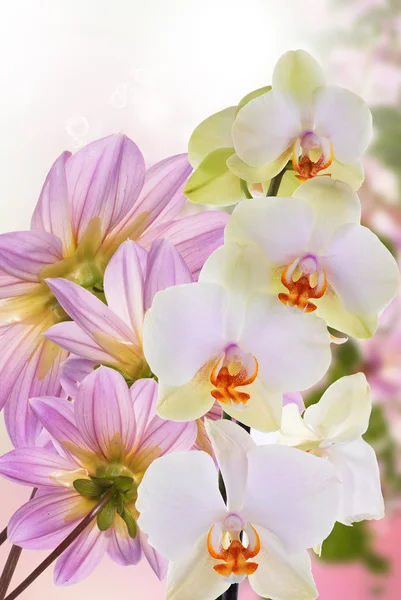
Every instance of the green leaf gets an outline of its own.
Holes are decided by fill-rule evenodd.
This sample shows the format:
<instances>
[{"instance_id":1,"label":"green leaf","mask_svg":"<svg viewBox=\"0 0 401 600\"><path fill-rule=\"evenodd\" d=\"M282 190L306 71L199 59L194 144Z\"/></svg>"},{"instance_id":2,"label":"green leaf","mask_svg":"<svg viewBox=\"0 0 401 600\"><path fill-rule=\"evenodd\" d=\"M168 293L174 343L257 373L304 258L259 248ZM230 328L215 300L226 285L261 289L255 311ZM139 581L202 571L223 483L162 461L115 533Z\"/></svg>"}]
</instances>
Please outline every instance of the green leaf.
<instances>
[{"instance_id":1,"label":"green leaf","mask_svg":"<svg viewBox=\"0 0 401 600\"><path fill-rule=\"evenodd\" d=\"M226 206L237 202L242 199L243 195L239 178L232 174L226 164L227 160L235 151L231 148L221 148L210 153L201 163L192 175L184 188L184 194L191 202L199 204L208 204L218 206Z\"/></svg>"},{"instance_id":2,"label":"green leaf","mask_svg":"<svg viewBox=\"0 0 401 600\"><path fill-rule=\"evenodd\" d=\"M102 490L110 488L113 484L114 482L114 478L98 477L92 476L91 478L94 483L99 487L103 489Z\"/></svg>"},{"instance_id":3,"label":"green leaf","mask_svg":"<svg viewBox=\"0 0 401 600\"><path fill-rule=\"evenodd\" d=\"M271 86L264 86L253 91L244 96L239 103L236 108L235 115L236 116L241 109L252 100L270 91L271 90Z\"/></svg>"},{"instance_id":4,"label":"green leaf","mask_svg":"<svg viewBox=\"0 0 401 600\"><path fill-rule=\"evenodd\" d=\"M81 495L89 497L96 497L100 496L103 490L93 481L89 479L78 479L73 482L74 487Z\"/></svg>"},{"instance_id":5,"label":"green leaf","mask_svg":"<svg viewBox=\"0 0 401 600\"><path fill-rule=\"evenodd\" d=\"M126 524L127 528L129 534L132 539L135 539L137 534L137 527L136 522L131 513L125 508L121 516Z\"/></svg>"},{"instance_id":6,"label":"green leaf","mask_svg":"<svg viewBox=\"0 0 401 600\"><path fill-rule=\"evenodd\" d=\"M109 529L114 522L115 514L115 507L113 502L109 502L101 511L97 516L97 523L98 527L101 531L105 531Z\"/></svg>"},{"instance_id":7,"label":"green leaf","mask_svg":"<svg viewBox=\"0 0 401 600\"><path fill-rule=\"evenodd\" d=\"M188 158L193 168L197 168L207 155L215 150L232 146L231 131L235 116L236 107L232 106L210 116L196 127L190 138L188 148Z\"/></svg>"},{"instance_id":8,"label":"green leaf","mask_svg":"<svg viewBox=\"0 0 401 600\"><path fill-rule=\"evenodd\" d=\"M119 476L114 480L114 485L117 490L121 492L125 492L129 491L132 487L134 483L134 479L130 477L126 476Z\"/></svg>"}]
</instances>

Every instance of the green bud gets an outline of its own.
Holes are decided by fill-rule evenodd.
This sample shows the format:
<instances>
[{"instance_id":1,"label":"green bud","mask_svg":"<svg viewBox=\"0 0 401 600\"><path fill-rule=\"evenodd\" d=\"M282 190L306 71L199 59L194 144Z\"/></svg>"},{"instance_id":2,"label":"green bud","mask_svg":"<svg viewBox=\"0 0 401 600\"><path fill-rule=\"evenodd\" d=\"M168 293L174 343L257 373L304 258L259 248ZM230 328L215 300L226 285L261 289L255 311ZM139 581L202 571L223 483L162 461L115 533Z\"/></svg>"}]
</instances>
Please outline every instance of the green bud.
<instances>
[{"instance_id":1,"label":"green bud","mask_svg":"<svg viewBox=\"0 0 401 600\"><path fill-rule=\"evenodd\" d=\"M100 496L103 490L93 481L88 479L78 479L73 482L74 487L81 495L89 497L96 497Z\"/></svg>"},{"instance_id":2,"label":"green bud","mask_svg":"<svg viewBox=\"0 0 401 600\"><path fill-rule=\"evenodd\" d=\"M114 478L98 477L92 476L91 478L94 483L99 487L103 489L107 489L111 487L112 486L114 482Z\"/></svg>"},{"instance_id":3,"label":"green bud","mask_svg":"<svg viewBox=\"0 0 401 600\"><path fill-rule=\"evenodd\" d=\"M113 502L109 502L101 511L97 516L97 526L101 531L105 531L111 527L114 521L115 515L115 508Z\"/></svg>"},{"instance_id":4,"label":"green bud","mask_svg":"<svg viewBox=\"0 0 401 600\"><path fill-rule=\"evenodd\" d=\"M128 511L125 507L121 516L126 524L129 535L132 539L135 539L137 534L137 528L135 519L133 517L129 511Z\"/></svg>"},{"instance_id":5,"label":"green bud","mask_svg":"<svg viewBox=\"0 0 401 600\"><path fill-rule=\"evenodd\" d=\"M117 490L121 492L126 492L130 490L134 482L133 478L127 476L123 476L121 475L115 478L114 485Z\"/></svg>"}]
</instances>

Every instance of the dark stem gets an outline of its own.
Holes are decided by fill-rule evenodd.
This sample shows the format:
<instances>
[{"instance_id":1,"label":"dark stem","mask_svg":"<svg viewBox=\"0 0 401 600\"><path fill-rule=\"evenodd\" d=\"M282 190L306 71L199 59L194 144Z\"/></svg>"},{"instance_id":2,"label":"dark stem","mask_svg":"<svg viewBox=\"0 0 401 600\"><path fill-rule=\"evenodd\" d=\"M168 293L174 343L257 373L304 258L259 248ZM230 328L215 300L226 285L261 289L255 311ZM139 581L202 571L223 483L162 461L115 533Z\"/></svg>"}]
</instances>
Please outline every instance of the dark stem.
<instances>
[{"instance_id":1,"label":"dark stem","mask_svg":"<svg viewBox=\"0 0 401 600\"><path fill-rule=\"evenodd\" d=\"M240 182L241 189L245 197L245 198L250 199L254 198L253 197L249 190L247 182L245 180L241 179Z\"/></svg>"},{"instance_id":2,"label":"dark stem","mask_svg":"<svg viewBox=\"0 0 401 600\"><path fill-rule=\"evenodd\" d=\"M4 599L7 600L13 600L19 596L23 592L61 555L77 538L96 517L101 510L107 505L113 495L113 490L110 490L102 499L86 516L74 529L49 555L19 586Z\"/></svg>"},{"instance_id":3,"label":"dark stem","mask_svg":"<svg viewBox=\"0 0 401 600\"><path fill-rule=\"evenodd\" d=\"M228 590L223 594L222 599L223 600L237 600L238 598L239 589L239 585L237 582L236 584L232 584Z\"/></svg>"},{"instance_id":4,"label":"dark stem","mask_svg":"<svg viewBox=\"0 0 401 600\"><path fill-rule=\"evenodd\" d=\"M13 576L17 566L22 552L22 548L18 546L13 545L10 551L5 564L0 580L0 600L4 600L11 582ZM33 499L37 492L37 488L34 488L31 493L30 500ZM7 528L2 532L2 536L5 531L5 540L7 537Z\"/></svg>"},{"instance_id":5,"label":"dark stem","mask_svg":"<svg viewBox=\"0 0 401 600\"><path fill-rule=\"evenodd\" d=\"M7 526L0 534L0 547L7 539Z\"/></svg>"},{"instance_id":6,"label":"dark stem","mask_svg":"<svg viewBox=\"0 0 401 600\"><path fill-rule=\"evenodd\" d=\"M279 173L271 180L266 196L277 196L281 183L283 177L287 169L285 166L280 173Z\"/></svg>"}]
</instances>

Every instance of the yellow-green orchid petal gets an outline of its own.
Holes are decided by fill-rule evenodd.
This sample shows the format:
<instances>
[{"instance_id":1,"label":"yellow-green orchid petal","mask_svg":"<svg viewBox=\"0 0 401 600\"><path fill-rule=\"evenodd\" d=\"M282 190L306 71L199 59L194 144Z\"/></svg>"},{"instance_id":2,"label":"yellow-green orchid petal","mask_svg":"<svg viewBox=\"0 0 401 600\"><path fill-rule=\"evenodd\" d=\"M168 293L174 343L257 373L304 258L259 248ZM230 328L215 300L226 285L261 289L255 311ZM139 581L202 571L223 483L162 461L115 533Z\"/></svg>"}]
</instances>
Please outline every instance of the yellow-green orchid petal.
<instances>
[{"instance_id":1,"label":"yellow-green orchid petal","mask_svg":"<svg viewBox=\"0 0 401 600\"><path fill-rule=\"evenodd\" d=\"M244 96L239 103L236 108L235 115L236 116L241 109L252 100L257 97L262 95L265 94L271 90L271 86L264 86L253 91Z\"/></svg>"},{"instance_id":2,"label":"yellow-green orchid petal","mask_svg":"<svg viewBox=\"0 0 401 600\"><path fill-rule=\"evenodd\" d=\"M209 153L195 171L190 178L184 190L185 196L192 202L198 204L207 204L219 206L226 206L238 202L243 196L240 179L231 172L227 166L226 161L235 151L231 148L220 148Z\"/></svg>"},{"instance_id":3,"label":"yellow-green orchid petal","mask_svg":"<svg viewBox=\"0 0 401 600\"><path fill-rule=\"evenodd\" d=\"M210 116L197 126L190 138L188 148L188 158L193 168L197 168L207 155L218 149L232 147L231 131L236 112L236 107L232 106L216 113Z\"/></svg>"}]
</instances>

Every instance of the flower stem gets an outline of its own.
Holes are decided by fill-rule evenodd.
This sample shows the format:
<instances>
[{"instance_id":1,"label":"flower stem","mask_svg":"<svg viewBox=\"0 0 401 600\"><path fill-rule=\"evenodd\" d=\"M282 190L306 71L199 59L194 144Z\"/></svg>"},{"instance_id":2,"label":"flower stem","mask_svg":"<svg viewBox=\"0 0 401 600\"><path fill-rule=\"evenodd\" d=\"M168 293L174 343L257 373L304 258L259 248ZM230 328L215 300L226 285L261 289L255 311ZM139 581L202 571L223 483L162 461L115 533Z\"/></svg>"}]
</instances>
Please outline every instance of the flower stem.
<instances>
[{"instance_id":1,"label":"flower stem","mask_svg":"<svg viewBox=\"0 0 401 600\"><path fill-rule=\"evenodd\" d=\"M283 177L288 167L284 167L281 172L280 172L271 180L266 196L277 196L281 183Z\"/></svg>"},{"instance_id":2,"label":"flower stem","mask_svg":"<svg viewBox=\"0 0 401 600\"><path fill-rule=\"evenodd\" d=\"M107 505L113 495L113 490L110 490L102 499L86 516L74 529L49 555L19 586L4 599L7 600L13 600L19 596L23 592L65 551L97 516L100 511ZM2 600L1 595L0 600Z\"/></svg>"},{"instance_id":3,"label":"flower stem","mask_svg":"<svg viewBox=\"0 0 401 600\"><path fill-rule=\"evenodd\" d=\"M237 600L238 598L239 589L239 585L237 582L236 584L232 584L228 590L223 594L222 599L223 600Z\"/></svg>"},{"instance_id":4,"label":"flower stem","mask_svg":"<svg viewBox=\"0 0 401 600\"><path fill-rule=\"evenodd\" d=\"M0 532L0 547L7 539L7 527L3 529L4 530Z\"/></svg>"},{"instance_id":5,"label":"flower stem","mask_svg":"<svg viewBox=\"0 0 401 600\"><path fill-rule=\"evenodd\" d=\"M245 180L241 179L240 182L241 190L246 198L248 199L252 199L253 197L249 190L247 182Z\"/></svg>"},{"instance_id":6,"label":"flower stem","mask_svg":"<svg viewBox=\"0 0 401 600\"><path fill-rule=\"evenodd\" d=\"M10 551L5 564L0 580L0 600L4 600L13 576L19 561L22 552L22 548L16 545L13 545ZM2 539L2 544L7 538L7 528L1 533ZM30 500L33 499L37 492L37 488L34 488L31 493ZM5 533L5 539L2 538Z\"/></svg>"}]
</instances>

